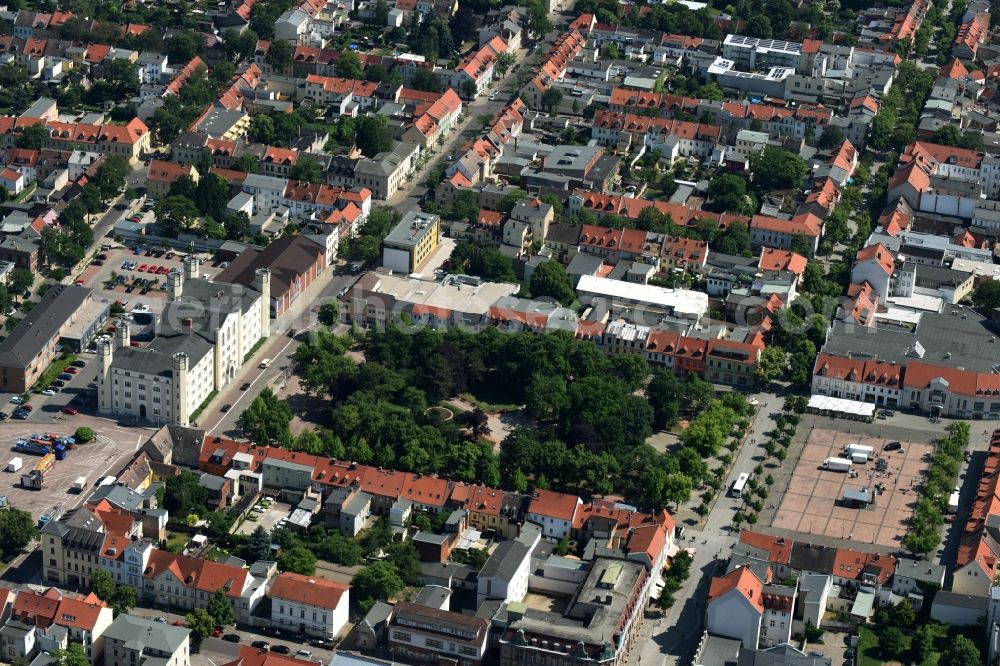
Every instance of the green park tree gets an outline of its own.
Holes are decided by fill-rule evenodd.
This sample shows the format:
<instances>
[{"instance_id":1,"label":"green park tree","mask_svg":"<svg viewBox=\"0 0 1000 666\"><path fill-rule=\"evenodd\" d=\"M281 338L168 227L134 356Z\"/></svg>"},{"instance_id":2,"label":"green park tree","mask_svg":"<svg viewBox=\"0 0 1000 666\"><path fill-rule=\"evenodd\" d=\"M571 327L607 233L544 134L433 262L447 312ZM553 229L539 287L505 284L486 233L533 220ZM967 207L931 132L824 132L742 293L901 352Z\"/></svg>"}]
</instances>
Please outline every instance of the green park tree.
<instances>
[{"instance_id":1,"label":"green park tree","mask_svg":"<svg viewBox=\"0 0 1000 666\"><path fill-rule=\"evenodd\" d=\"M791 189L800 187L804 182L808 169L804 159L798 155L778 147L768 146L762 151L751 156L751 167L753 183L756 188L763 192L769 192L773 190Z\"/></svg>"},{"instance_id":2,"label":"green park tree","mask_svg":"<svg viewBox=\"0 0 1000 666\"><path fill-rule=\"evenodd\" d=\"M982 657L975 643L964 636L958 635L947 645L938 662L939 666L980 666L983 662Z\"/></svg>"},{"instance_id":3,"label":"green park tree","mask_svg":"<svg viewBox=\"0 0 1000 666\"><path fill-rule=\"evenodd\" d=\"M207 612L213 619L216 624L224 626L235 624L236 618L235 611L227 596L225 589L221 588L212 593L209 598L206 607Z\"/></svg>"},{"instance_id":4,"label":"green park tree","mask_svg":"<svg viewBox=\"0 0 1000 666\"><path fill-rule=\"evenodd\" d=\"M549 260L536 267L531 276L529 283L529 291L532 298L551 298L563 305L570 305L575 301L576 296L564 267L558 262Z\"/></svg>"},{"instance_id":5,"label":"green park tree","mask_svg":"<svg viewBox=\"0 0 1000 666\"><path fill-rule=\"evenodd\" d=\"M352 580L352 596L363 611L367 611L377 601L386 601L402 590L404 586L404 582L395 566L391 563L386 561L379 561L371 564L357 573Z\"/></svg>"},{"instance_id":6,"label":"green park tree","mask_svg":"<svg viewBox=\"0 0 1000 666\"><path fill-rule=\"evenodd\" d=\"M53 659L58 666L90 666L90 661L87 656L86 651L81 642L69 641L66 648L56 649L52 654Z\"/></svg>"},{"instance_id":7,"label":"green park tree","mask_svg":"<svg viewBox=\"0 0 1000 666\"><path fill-rule=\"evenodd\" d=\"M6 511L0 512L0 552L6 561L17 555L37 537L37 530L33 519L30 513L19 509L12 508Z\"/></svg>"},{"instance_id":8,"label":"green park tree","mask_svg":"<svg viewBox=\"0 0 1000 666\"><path fill-rule=\"evenodd\" d=\"M194 648L200 648L202 641L212 633L216 625L214 619L205 609L198 608L186 615L186 625L190 632L190 640Z\"/></svg>"},{"instance_id":9,"label":"green park tree","mask_svg":"<svg viewBox=\"0 0 1000 666\"><path fill-rule=\"evenodd\" d=\"M306 575L310 575L314 574L317 560L316 556L309 547L299 545L282 551L278 558L278 566L280 570Z\"/></svg>"},{"instance_id":10,"label":"green park tree","mask_svg":"<svg viewBox=\"0 0 1000 666\"><path fill-rule=\"evenodd\" d=\"M279 445L286 445L292 442L292 437L289 427L292 417L292 413L286 402L279 400L270 388L265 388L241 414L238 422L246 437L260 444Z\"/></svg>"}]
</instances>

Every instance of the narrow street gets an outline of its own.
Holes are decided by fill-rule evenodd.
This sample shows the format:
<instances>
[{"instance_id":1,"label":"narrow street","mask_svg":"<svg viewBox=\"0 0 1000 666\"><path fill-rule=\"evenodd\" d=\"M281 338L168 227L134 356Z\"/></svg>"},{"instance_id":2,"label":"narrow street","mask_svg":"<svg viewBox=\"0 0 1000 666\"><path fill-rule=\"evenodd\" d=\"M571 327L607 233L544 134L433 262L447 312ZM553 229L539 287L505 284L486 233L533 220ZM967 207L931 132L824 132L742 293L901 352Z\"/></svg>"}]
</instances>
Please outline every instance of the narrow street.
<instances>
[{"instance_id":1,"label":"narrow street","mask_svg":"<svg viewBox=\"0 0 1000 666\"><path fill-rule=\"evenodd\" d=\"M640 631L640 639L630 655L629 665L644 664L683 665L687 664L701 634L705 609L703 601L706 597L711 579L720 569L720 563L724 563L737 539L738 531L732 527L733 517L740 504L728 495L729 489L740 473L749 472L762 460L763 452L759 446L751 444L752 439L762 440L761 434L772 428L771 414L782 411L783 398L773 394L763 393L751 396L759 401L750 426L750 433L744 437L729 473L707 518L698 525L688 526L685 538L676 542L680 549L694 549L690 577L675 595L675 603L662 619L646 619Z\"/></svg>"}]
</instances>

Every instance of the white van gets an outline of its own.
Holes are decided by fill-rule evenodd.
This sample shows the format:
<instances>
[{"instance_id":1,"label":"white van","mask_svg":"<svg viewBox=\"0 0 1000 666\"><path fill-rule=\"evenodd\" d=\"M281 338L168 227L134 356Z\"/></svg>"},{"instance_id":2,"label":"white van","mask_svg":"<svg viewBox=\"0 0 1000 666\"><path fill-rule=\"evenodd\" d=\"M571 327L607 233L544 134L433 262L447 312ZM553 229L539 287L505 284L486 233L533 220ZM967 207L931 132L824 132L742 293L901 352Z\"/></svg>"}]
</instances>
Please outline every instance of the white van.
<instances>
[{"instance_id":1,"label":"white van","mask_svg":"<svg viewBox=\"0 0 1000 666\"><path fill-rule=\"evenodd\" d=\"M264 358L259 365L260 370L261 369L266 369L270 364L272 359L268 358Z\"/></svg>"}]
</instances>

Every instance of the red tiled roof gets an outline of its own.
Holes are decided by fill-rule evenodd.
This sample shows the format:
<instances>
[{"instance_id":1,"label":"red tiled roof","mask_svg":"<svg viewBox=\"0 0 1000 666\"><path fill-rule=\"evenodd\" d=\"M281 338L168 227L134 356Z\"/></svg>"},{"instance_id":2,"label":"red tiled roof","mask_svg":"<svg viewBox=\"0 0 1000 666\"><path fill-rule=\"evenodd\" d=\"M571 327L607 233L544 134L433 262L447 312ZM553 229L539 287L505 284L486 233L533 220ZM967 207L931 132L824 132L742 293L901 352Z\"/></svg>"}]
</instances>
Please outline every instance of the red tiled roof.
<instances>
[{"instance_id":1,"label":"red tiled roof","mask_svg":"<svg viewBox=\"0 0 1000 666\"><path fill-rule=\"evenodd\" d=\"M801 255L791 251L765 247L762 252L757 266L763 270L790 271L797 275L802 275L808 262L807 258Z\"/></svg>"},{"instance_id":2,"label":"red tiled roof","mask_svg":"<svg viewBox=\"0 0 1000 666\"><path fill-rule=\"evenodd\" d=\"M926 191L930 186L930 182L928 174L919 165L915 160L903 166L896 170L889 182L889 188L893 189L905 184L909 184L915 191L920 192Z\"/></svg>"},{"instance_id":3,"label":"red tiled roof","mask_svg":"<svg viewBox=\"0 0 1000 666\"><path fill-rule=\"evenodd\" d=\"M241 595L248 575L245 569L198 558L175 554L163 550L153 549L143 576L148 579L155 579L168 570L185 588L211 593L223 588L227 596L238 599Z\"/></svg>"},{"instance_id":4,"label":"red tiled roof","mask_svg":"<svg viewBox=\"0 0 1000 666\"><path fill-rule=\"evenodd\" d=\"M856 264L869 261L876 262L887 275L891 275L894 271L895 259L892 254L885 246L880 243L876 243L859 251L856 258Z\"/></svg>"},{"instance_id":5,"label":"red tiled roof","mask_svg":"<svg viewBox=\"0 0 1000 666\"><path fill-rule=\"evenodd\" d=\"M786 565L790 563L792 546L793 544L792 540L756 532L742 530L739 535L739 542L754 548L765 551L769 553L769 562L776 564Z\"/></svg>"},{"instance_id":6,"label":"red tiled roof","mask_svg":"<svg viewBox=\"0 0 1000 666\"><path fill-rule=\"evenodd\" d=\"M556 518L572 522L580 502L579 496L540 489L535 492L535 496L530 503L529 512L540 516Z\"/></svg>"},{"instance_id":7,"label":"red tiled roof","mask_svg":"<svg viewBox=\"0 0 1000 666\"><path fill-rule=\"evenodd\" d=\"M940 68L938 74L939 77L945 77L951 79L962 79L967 77L969 73L967 69L961 61L957 57L953 57L951 61Z\"/></svg>"},{"instance_id":8,"label":"red tiled roof","mask_svg":"<svg viewBox=\"0 0 1000 666\"><path fill-rule=\"evenodd\" d=\"M241 645L239 659L222 664L221 666L316 666L311 660L298 659L291 656L282 655L266 650L259 650L250 646L245 645Z\"/></svg>"},{"instance_id":9,"label":"red tiled roof","mask_svg":"<svg viewBox=\"0 0 1000 666\"><path fill-rule=\"evenodd\" d=\"M270 597L299 603L304 605L333 610L337 608L341 601L341 597L349 590L349 586L329 581L317 576L307 576L289 572L284 572L276 576L268 593Z\"/></svg>"},{"instance_id":10,"label":"red tiled roof","mask_svg":"<svg viewBox=\"0 0 1000 666\"><path fill-rule=\"evenodd\" d=\"M817 237L821 234L822 223L816 216L810 213L805 213L786 220L763 215L756 215L751 219L750 228L767 230L775 233L790 234L802 234L808 237Z\"/></svg>"},{"instance_id":11,"label":"red tiled roof","mask_svg":"<svg viewBox=\"0 0 1000 666\"><path fill-rule=\"evenodd\" d=\"M762 589L762 583L747 566L741 566L726 575L712 579L708 596L709 603L718 598L734 590L738 591L746 599L761 613L764 609Z\"/></svg>"},{"instance_id":12,"label":"red tiled roof","mask_svg":"<svg viewBox=\"0 0 1000 666\"><path fill-rule=\"evenodd\" d=\"M189 165L181 165L176 163L159 160L152 159L147 170L147 179L162 182L172 183L182 176L189 176L193 174L194 170L193 166Z\"/></svg>"}]
</instances>

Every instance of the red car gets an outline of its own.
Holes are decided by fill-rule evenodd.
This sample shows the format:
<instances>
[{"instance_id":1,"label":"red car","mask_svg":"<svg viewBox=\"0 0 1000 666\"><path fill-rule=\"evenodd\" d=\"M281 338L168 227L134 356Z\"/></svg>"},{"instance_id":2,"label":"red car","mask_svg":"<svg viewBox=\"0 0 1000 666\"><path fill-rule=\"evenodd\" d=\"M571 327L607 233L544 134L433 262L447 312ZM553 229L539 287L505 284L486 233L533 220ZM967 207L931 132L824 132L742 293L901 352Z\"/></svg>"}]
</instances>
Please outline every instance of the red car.
<instances>
[{"instance_id":1,"label":"red car","mask_svg":"<svg viewBox=\"0 0 1000 666\"><path fill-rule=\"evenodd\" d=\"M149 273L154 273L158 272L158 266L151 264L150 264L147 271Z\"/></svg>"},{"instance_id":2,"label":"red car","mask_svg":"<svg viewBox=\"0 0 1000 666\"><path fill-rule=\"evenodd\" d=\"M27 404L23 404L19 407L25 411L30 412L34 409L31 405Z\"/></svg>"},{"instance_id":3,"label":"red car","mask_svg":"<svg viewBox=\"0 0 1000 666\"><path fill-rule=\"evenodd\" d=\"M222 636L222 629L218 628L214 628L212 632L212 636L217 638Z\"/></svg>"},{"instance_id":4,"label":"red car","mask_svg":"<svg viewBox=\"0 0 1000 666\"><path fill-rule=\"evenodd\" d=\"M78 410L75 408L67 406L62 409L62 413L69 415L74 415L78 414Z\"/></svg>"},{"instance_id":5,"label":"red car","mask_svg":"<svg viewBox=\"0 0 1000 666\"><path fill-rule=\"evenodd\" d=\"M74 285L82 285L86 282L82 279L78 279L74 281Z\"/></svg>"},{"instance_id":6,"label":"red car","mask_svg":"<svg viewBox=\"0 0 1000 666\"><path fill-rule=\"evenodd\" d=\"M70 366L65 368L64 367L64 372L71 374L77 374L78 370L78 368Z\"/></svg>"},{"instance_id":7,"label":"red car","mask_svg":"<svg viewBox=\"0 0 1000 666\"><path fill-rule=\"evenodd\" d=\"M148 268L147 264L141 264L138 269L139 272L146 272L147 268Z\"/></svg>"},{"instance_id":8,"label":"red car","mask_svg":"<svg viewBox=\"0 0 1000 666\"><path fill-rule=\"evenodd\" d=\"M157 271L158 274L168 274L170 271L169 267L165 266L160 266Z\"/></svg>"}]
</instances>

